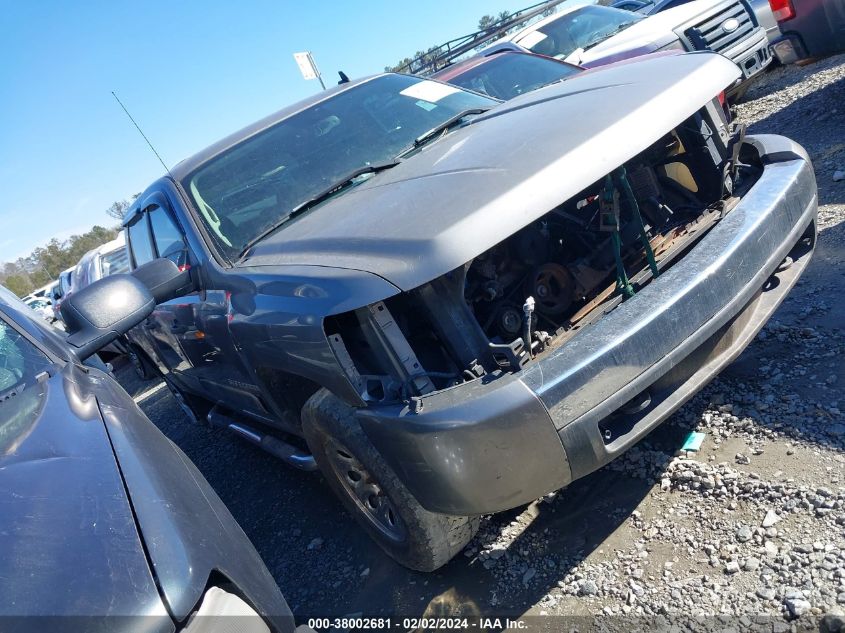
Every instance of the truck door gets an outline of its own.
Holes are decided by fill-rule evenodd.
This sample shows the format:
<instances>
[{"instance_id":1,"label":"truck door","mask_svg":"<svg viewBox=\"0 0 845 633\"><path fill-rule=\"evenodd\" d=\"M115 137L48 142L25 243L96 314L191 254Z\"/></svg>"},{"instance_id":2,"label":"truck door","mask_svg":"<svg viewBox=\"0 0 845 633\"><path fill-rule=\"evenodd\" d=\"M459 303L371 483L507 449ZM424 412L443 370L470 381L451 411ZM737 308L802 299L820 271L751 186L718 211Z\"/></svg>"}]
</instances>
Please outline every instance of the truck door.
<instances>
[{"instance_id":1,"label":"truck door","mask_svg":"<svg viewBox=\"0 0 845 633\"><path fill-rule=\"evenodd\" d=\"M159 304L151 315L140 327L166 371L171 372L180 384L190 391L202 395L211 401L235 410L243 410L263 417L268 414L257 396L258 390L235 349L228 329L229 295L221 290L203 288L199 291ZM158 196L155 203L144 207L139 219L128 226L128 234L134 266L138 266L156 257L168 258L181 267L190 266L192 261L183 233L162 196ZM135 243L140 245L140 253L136 252Z\"/></svg>"},{"instance_id":2,"label":"truck door","mask_svg":"<svg viewBox=\"0 0 845 633\"><path fill-rule=\"evenodd\" d=\"M153 351L152 358L157 358L161 369L166 372L183 375L189 379L197 360L202 358L202 350L196 350L192 342L201 340L197 337L193 314L195 306L199 301L199 293L195 293L157 305L154 312L138 327L143 334L145 352ZM161 256L171 259L179 266L187 266L187 249L166 208L159 201L146 206L126 227L133 269ZM193 340L183 345L185 338Z\"/></svg>"}]
</instances>

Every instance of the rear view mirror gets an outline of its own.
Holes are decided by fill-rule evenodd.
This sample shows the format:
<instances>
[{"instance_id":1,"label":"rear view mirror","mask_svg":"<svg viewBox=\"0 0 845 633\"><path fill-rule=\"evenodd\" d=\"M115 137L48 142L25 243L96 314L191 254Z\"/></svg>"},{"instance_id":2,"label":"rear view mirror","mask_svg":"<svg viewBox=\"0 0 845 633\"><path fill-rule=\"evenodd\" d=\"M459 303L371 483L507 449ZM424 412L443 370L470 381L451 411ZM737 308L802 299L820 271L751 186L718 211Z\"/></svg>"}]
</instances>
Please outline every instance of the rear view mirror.
<instances>
[{"instance_id":1,"label":"rear view mirror","mask_svg":"<svg viewBox=\"0 0 845 633\"><path fill-rule=\"evenodd\" d=\"M194 290L194 284L192 280L189 267L178 267L171 259L159 258L138 267L131 275L144 284L154 298L157 304L161 303L182 295L188 294Z\"/></svg>"},{"instance_id":2,"label":"rear view mirror","mask_svg":"<svg viewBox=\"0 0 845 633\"><path fill-rule=\"evenodd\" d=\"M61 312L68 334L66 341L75 349L76 355L80 360L85 360L144 320L155 309L155 299L143 283L127 274L118 274L100 280L72 294L62 302Z\"/></svg>"}]
</instances>

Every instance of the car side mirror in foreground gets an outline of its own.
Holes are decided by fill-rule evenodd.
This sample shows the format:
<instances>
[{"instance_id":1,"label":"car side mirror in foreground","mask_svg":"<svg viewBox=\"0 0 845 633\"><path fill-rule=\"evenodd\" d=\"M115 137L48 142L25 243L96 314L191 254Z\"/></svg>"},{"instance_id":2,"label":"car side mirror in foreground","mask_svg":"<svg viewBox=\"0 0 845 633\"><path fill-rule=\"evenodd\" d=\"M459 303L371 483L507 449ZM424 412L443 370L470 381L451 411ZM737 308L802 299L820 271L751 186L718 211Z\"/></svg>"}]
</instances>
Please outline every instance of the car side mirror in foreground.
<instances>
[{"instance_id":1,"label":"car side mirror in foreground","mask_svg":"<svg viewBox=\"0 0 845 633\"><path fill-rule=\"evenodd\" d=\"M139 267L132 272L132 276L142 282L153 296L157 304L161 303L182 295L188 294L195 289L189 266L177 266L172 260L165 258L158 258Z\"/></svg>"},{"instance_id":2,"label":"car side mirror in foreground","mask_svg":"<svg viewBox=\"0 0 845 633\"><path fill-rule=\"evenodd\" d=\"M142 282L127 274L119 274L104 278L74 293L63 301L60 309L68 335L66 340L74 350L77 357L83 361L137 325L150 315L155 308L156 302L152 294Z\"/></svg>"}]
</instances>

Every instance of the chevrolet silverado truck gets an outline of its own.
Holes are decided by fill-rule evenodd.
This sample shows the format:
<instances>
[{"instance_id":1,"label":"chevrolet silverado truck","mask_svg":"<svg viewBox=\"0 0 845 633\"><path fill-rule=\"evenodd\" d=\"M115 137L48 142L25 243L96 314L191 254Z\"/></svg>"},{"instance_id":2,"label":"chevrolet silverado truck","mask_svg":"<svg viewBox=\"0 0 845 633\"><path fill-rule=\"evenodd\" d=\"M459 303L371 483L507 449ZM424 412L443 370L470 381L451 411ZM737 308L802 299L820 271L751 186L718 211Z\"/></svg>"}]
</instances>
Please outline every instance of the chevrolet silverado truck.
<instances>
[{"instance_id":1,"label":"chevrolet silverado truck","mask_svg":"<svg viewBox=\"0 0 845 633\"><path fill-rule=\"evenodd\" d=\"M811 163L802 147L782 136L747 136L727 124L717 96L741 74L736 65L716 53L668 55L584 73L504 102L435 81L401 74L384 74L334 87L255 123L177 165L140 196L125 219L132 274L149 286L159 306L131 335L136 354L160 372L190 419L228 429L300 469L318 469L352 515L388 554L411 569L433 570L447 563L474 535L481 515L518 507L592 472L622 453L668 417L747 346L807 266L816 240L817 191Z\"/></svg>"}]
</instances>

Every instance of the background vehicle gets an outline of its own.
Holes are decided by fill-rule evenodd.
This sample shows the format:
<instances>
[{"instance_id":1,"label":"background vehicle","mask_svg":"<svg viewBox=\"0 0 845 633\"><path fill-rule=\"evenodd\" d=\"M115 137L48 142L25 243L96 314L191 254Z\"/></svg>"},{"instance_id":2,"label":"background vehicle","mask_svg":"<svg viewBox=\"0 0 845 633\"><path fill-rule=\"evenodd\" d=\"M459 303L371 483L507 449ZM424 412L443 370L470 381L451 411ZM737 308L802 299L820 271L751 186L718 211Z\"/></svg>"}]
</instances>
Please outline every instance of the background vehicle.
<instances>
[{"instance_id":1,"label":"background vehicle","mask_svg":"<svg viewBox=\"0 0 845 633\"><path fill-rule=\"evenodd\" d=\"M71 291L73 283L73 273L76 267L72 267L60 273L57 283L52 287L50 296L55 319L56 322L61 323L62 319L60 308L64 297Z\"/></svg>"},{"instance_id":2,"label":"background vehicle","mask_svg":"<svg viewBox=\"0 0 845 633\"><path fill-rule=\"evenodd\" d=\"M129 271L128 255L126 249L125 236L121 232L117 238L84 254L75 268L72 276L73 280L70 295L101 279L113 274L125 273ZM115 356L124 354L128 351L122 336L101 350L101 354Z\"/></svg>"},{"instance_id":3,"label":"background vehicle","mask_svg":"<svg viewBox=\"0 0 845 633\"><path fill-rule=\"evenodd\" d=\"M117 238L90 251L83 255L74 270L72 289L75 292L109 275L128 272L129 266L124 234L120 233Z\"/></svg>"},{"instance_id":4,"label":"background vehicle","mask_svg":"<svg viewBox=\"0 0 845 633\"><path fill-rule=\"evenodd\" d=\"M347 83L272 115L177 165L138 198L124 221L134 274L145 279L150 267L179 265L152 316L129 334L158 367L192 419L227 428L302 470L318 467L346 507L385 551L407 567L430 571L444 564L470 540L478 525L478 516L520 506L586 475L627 450L696 392L747 345L801 274L815 244L816 189L811 165L803 149L783 137L745 138L730 133L717 95L741 74L735 64L713 53L661 56L589 71L502 103L448 84L393 73Z\"/></svg>"},{"instance_id":5,"label":"background vehicle","mask_svg":"<svg viewBox=\"0 0 845 633\"><path fill-rule=\"evenodd\" d=\"M29 296L41 298L48 297L52 288L55 282L53 282L32 291Z\"/></svg>"},{"instance_id":6,"label":"background vehicle","mask_svg":"<svg viewBox=\"0 0 845 633\"><path fill-rule=\"evenodd\" d=\"M650 15L694 1L696 0L621 0L610 6L636 12L645 15ZM758 24L766 30L767 39L771 43L781 34L768 0L749 0L748 4L752 10Z\"/></svg>"},{"instance_id":7,"label":"background vehicle","mask_svg":"<svg viewBox=\"0 0 845 633\"><path fill-rule=\"evenodd\" d=\"M727 91L730 96L744 91L743 84L766 68L772 61L764 28L758 25L755 17L742 0L696 0L647 17L617 8L595 5L571 7L529 26L505 38L536 53L556 58L588 68L661 50L711 51L718 52L738 65L743 73Z\"/></svg>"},{"instance_id":8,"label":"background vehicle","mask_svg":"<svg viewBox=\"0 0 845 633\"><path fill-rule=\"evenodd\" d=\"M497 52L480 55L456 63L433 75L432 78L482 93L501 100L507 100L571 76L581 71L580 67L550 58L526 52L502 50Z\"/></svg>"},{"instance_id":9,"label":"background vehicle","mask_svg":"<svg viewBox=\"0 0 845 633\"><path fill-rule=\"evenodd\" d=\"M36 297L28 296L23 299L24 303L43 318L52 323L55 319L51 301L45 297Z\"/></svg>"},{"instance_id":10,"label":"background vehicle","mask_svg":"<svg viewBox=\"0 0 845 633\"><path fill-rule=\"evenodd\" d=\"M768 0L783 34L771 46L781 63L787 64L845 51L845 0Z\"/></svg>"},{"instance_id":11,"label":"background vehicle","mask_svg":"<svg viewBox=\"0 0 845 633\"><path fill-rule=\"evenodd\" d=\"M42 322L12 294L0 286L0 531L3 535L0 564L4 595L0 608L5 630L182 631L191 615L209 613L239 615L239 631L291 631L294 627L291 613L262 560L219 498L184 454L158 431L111 376L83 362L104 342L133 325L155 305L148 291L136 280L123 275L80 291L65 301L69 338ZM190 632L213 631L211 618L194 618Z\"/></svg>"}]
</instances>

